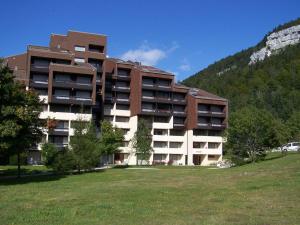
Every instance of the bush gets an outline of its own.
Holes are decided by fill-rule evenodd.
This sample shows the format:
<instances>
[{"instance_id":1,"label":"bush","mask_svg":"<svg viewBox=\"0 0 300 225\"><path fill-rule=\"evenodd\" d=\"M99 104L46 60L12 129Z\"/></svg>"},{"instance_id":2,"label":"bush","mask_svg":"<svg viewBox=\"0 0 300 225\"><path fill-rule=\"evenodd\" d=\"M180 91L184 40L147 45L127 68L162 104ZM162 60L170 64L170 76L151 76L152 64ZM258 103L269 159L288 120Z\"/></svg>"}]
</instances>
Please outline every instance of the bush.
<instances>
[{"instance_id":1,"label":"bush","mask_svg":"<svg viewBox=\"0 0 300 225\"><path fill-rule=\"evenodd\" d=\"M73 169L74 169L74 158L71 151L70 152L67 148L59 149L53 144L51 143L45 143L42 147L42 156L44 164L49 168L53 169L55 172L60 173L65 173Z\"/></svg>"},{"instance_id":2,"label":"bush","mask_svg":"<svg viewBox=\"0 0 300 225\"><path fill-rule=\"evenodd\" d=\"M28 153L24 152L20 154L20 164L23 165L27 165L27 154ZM9 159L9 165L18 165L18 163L17 154L10 156Z\"/></svg>"}]
</instances>

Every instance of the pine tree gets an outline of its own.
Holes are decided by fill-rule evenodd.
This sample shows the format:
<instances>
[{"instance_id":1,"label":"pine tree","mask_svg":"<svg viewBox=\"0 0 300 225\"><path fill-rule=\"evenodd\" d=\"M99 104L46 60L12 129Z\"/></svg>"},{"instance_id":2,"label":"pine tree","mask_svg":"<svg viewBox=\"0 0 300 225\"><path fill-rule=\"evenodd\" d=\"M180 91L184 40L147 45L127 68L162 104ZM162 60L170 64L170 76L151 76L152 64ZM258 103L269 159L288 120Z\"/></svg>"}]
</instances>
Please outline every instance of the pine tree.
<instances>
[{"instance_id":1,"label":"pine tree","mask_svg":"<svg viewBox=\"0 0 300 225\"><path fill-rule=\"evenodd\" d=\"M152 138L151 131L147 125L146 121L142 119L141 118L138 122L138 126L137 130L134 135L132 142L133 142L133 146L136 150L137 162L137 164L139 164L138 162L140 159L141 163L144 161L149 161L149 159L153 150L151 146Z\"/></svg>"}]
</instances>

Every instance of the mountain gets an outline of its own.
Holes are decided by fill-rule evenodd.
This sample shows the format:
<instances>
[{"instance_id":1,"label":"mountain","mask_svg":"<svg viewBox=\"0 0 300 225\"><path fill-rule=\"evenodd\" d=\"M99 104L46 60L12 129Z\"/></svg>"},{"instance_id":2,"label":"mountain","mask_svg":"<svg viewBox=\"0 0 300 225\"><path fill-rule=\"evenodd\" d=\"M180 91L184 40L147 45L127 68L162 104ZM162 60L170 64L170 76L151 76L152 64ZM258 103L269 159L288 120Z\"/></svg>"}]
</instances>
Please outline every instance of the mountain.
<instances>
[{"instance_id":1,"label":"mountain","mask_svg":"<svg viewBox=\"0 0 300 225\"><path fill-rule=\"evenodd\" d=\"M202 88L217 95L227 98L229 100L230 112L249 105L266 109L271 112L275 116L284 120L288 119L294 111L300 111L300 18L277 27L267 34L257 45L220 60L212 64L205 69L188 78L181 83L196 88Z\"/></svg>"}]
</instances>

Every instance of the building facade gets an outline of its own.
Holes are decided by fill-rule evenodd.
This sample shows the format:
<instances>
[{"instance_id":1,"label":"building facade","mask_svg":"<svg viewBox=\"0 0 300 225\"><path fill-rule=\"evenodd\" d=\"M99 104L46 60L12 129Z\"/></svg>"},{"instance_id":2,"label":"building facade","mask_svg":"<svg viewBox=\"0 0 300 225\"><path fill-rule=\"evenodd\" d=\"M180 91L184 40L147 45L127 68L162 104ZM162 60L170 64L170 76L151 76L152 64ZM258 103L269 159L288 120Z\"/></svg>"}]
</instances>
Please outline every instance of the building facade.
<instances>
[{"instance_id":1,"label":"building facade","mask_svg":"<svg viewBox=\"0 0 300 225\"><path fill-rule=\"evenodd\" d=\"M175 83L174 75L151 66L146 66L139 63L107 57L107 36L74 31L69 31L67 35L52 34L49 47L45 47L29 45L25 53L18 55L7 57L5 61L13 72L17 80L24 83L27 89L33 89L38 92L40 99L44 101L43 111L40 115L40 119L56 122L53 130L45 130L44 142L51 142L60 147L67 146L73 133L73 125L79 119L87 121L94 120L98 123L104 119L109 121L115 126L123 130L125 139L119 153L111 157L111 163L136 165L136 156L131 144L131 140L137 130L137 124L140 119L146 120L151 128L153 137L152 144L154 151L150 158L150 164L197 165L209 165L222 159L222 152L223 142L222 133L227 126L228 104L227 100L200 89L189 88ZM40 145L29 151L29 163L39 163L41 160Z\"/></svg>"}]
</instances>

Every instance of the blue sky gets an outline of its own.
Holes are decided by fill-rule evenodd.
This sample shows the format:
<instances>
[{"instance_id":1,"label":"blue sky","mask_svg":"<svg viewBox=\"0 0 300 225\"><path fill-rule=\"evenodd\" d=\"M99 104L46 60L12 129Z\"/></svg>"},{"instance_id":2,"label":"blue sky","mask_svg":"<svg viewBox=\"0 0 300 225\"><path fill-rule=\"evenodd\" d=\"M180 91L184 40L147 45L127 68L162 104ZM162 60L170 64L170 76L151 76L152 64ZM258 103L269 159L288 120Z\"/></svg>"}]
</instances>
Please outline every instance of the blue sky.
<instances>
[{"instance_id":1,"label":"blue sky","mask_svg":"<svg viewBox=\"0 0 300 225\"><path fill-rule=\"evenodd\" d=\"M265 34L276 26L296 18L300 16L300 1L258 0L245 1L231 0L224 1L210 0L181 0L152 0L100 1L80 0L65 1L61 0L41 1L36 0L20 1L10 0L1 2L1 15L0 56L6 56L24 52L28 44L41 45L48 45L50 33L64 34L69 30L75 30L106 34L108 38L108 56L113 57L122 57L126 59L136 59L174 73L177 75L177 80L181 80L220 59L241 50L254 45L262 39Z\"/></svg>"}]
</instances>

